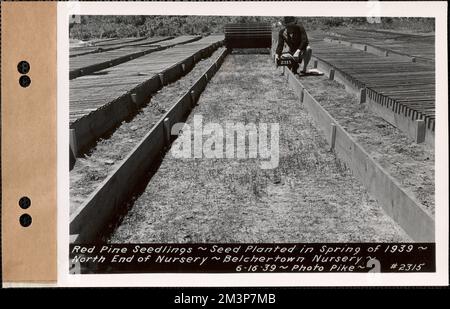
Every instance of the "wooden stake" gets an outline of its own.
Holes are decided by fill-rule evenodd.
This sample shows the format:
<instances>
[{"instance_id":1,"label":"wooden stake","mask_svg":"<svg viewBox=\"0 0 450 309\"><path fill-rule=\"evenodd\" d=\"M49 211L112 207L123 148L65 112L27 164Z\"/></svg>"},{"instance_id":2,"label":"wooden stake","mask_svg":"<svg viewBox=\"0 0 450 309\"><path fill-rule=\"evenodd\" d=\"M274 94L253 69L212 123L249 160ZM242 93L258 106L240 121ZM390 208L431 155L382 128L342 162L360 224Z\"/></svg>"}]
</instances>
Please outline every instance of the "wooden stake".
<instances>
[{"instance_id":1,"label":"wooden stake","mask_svg":"<svg viewBox=\"0 0 450 309\"><path fill-rule=\"evenodd\" d=\"M420 119L418 120L416 120L416 143L422 143L425 141L426 125L424 120Z\"/></svg>"},{"instance_id":2,"label":"wooden stake","mask_svg":"<svg viewBox=\"0 0 450 309\"><path fill-rule=\"evenodd\" d=\"M191 106L192 108L196 106L196 103L195 92L193 89L190 93L191 99Z\"/></svg>"},{"instance_id":3,"label":"wooden stake","mask_svg":"<svg viewBox=\"0 0 450 309\"><path fill-rule=\"evenodd\" d=\"M330 145L330 151L333 151L335 147L336 133L336 125L333 123L331 123L331 128Z\"/></svg>"},{"instance_id":4,"label":"wooden stake","mask_svg":"<svg viewBox=\"0 0 450 309\"><path fill-rule=\"evenodd\" d=\"M131 100L132 102L137 105L138 103L137 104L138 98L137 100L137 95L136 93L132 93L130 94Z\"/></svg>"},{"instance_id":5,"label":"wooden stake","mask_svg":"<svg viewBox=\"0 0 450 309\"><path fill-rule=\"evenodd\" d=\"M334 79L335 70L334 69L330 69L329 76L329 80L334 80Z\"/></svg>"},{"instance_id":6,"label":"wooden stake","mask_svg":"<svg viewBox=\"0 0 450 309\"><path fill-rule=\"evenodd\" d=\"M76 134L75 129L70 129L70 134L69 138L70 148L75 158L76 157L78 156L78 147L76 138Z\"/></svg>"},{"instance_id":7,"label":"wooden stake","mask_svg":"<svg viewBox=\"0 0 450 309\"><path fill-rule=\"evenodd\" d=\"M69 147L69 170L72 170L76 162L76 158L70 146Z\"/></svg>"},{"instance_id":8,"label":"wooden stake","mask_svg":"<svg viewBox=\"0 0 450 309\"><path fill-rule=\"evenodd\" d=\"M167 147L170 143L171 137L171 131L169 118L165 118L163 122L164 128L165 140Z\"/></svg>"},{"instance_id":9,"label":"wooden stake","mask_svg":"<svg viewBox=\"0 0 450 309\"><path fill-rule=\"evenodd\" d=\"M366 88L361 88L360 90L359 103L361 104L366 102Z\"/></svg>"}]
</instances>

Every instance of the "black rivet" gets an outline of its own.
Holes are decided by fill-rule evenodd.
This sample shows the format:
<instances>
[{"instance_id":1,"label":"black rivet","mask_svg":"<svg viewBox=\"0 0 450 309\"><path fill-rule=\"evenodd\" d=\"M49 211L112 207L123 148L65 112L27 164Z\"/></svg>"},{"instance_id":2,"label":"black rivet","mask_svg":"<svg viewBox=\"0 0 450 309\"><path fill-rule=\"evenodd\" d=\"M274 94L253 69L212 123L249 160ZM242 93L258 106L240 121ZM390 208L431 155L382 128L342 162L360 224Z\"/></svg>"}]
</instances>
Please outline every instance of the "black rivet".
<instances>
[{"instance_id":1,"label":"black rivet","mask_svg":"<svg viewBox=\"0 0 450 309\"><path fill-rule=\"evenodd\" d=\"M29 76L25 75L24 75L20 77L19 82L20 85L25 88L26 87L27 87L31 84L31 80Z\"/></svg>"},{"instance_id":2,"label":"black rivet","mask_svg":"<svg viewBox=\"0 0 450 309\"><path fill-rule=\"evenodd\" d=\"M23 74L27 74L29 72L30 68L30 64L26 61L20 61L17 67L19 73Z\"/></svg>"},{"instance_id":3,"label":"black rivet","mask_svg":"<svg viewBox=\"0 0 450 309\"><path fill-rule=\"evenodd\" d=\"M25 209L29 208L31 204L31 200L27 197L25 196L21 198L20 198L19 202L19 206L23 209Z\"/></svg>"},{"instance_id":4,"label":"black rivet","mask_svg":"<svg viewBox=\"0 0 450 309\"><path fill-rule=\"evenodd\" d=\"M28 214L24 214L20 216L19 221L22 227L27 227L31 225L32 221L32 217Z\"/></svg>"}]
</instances>

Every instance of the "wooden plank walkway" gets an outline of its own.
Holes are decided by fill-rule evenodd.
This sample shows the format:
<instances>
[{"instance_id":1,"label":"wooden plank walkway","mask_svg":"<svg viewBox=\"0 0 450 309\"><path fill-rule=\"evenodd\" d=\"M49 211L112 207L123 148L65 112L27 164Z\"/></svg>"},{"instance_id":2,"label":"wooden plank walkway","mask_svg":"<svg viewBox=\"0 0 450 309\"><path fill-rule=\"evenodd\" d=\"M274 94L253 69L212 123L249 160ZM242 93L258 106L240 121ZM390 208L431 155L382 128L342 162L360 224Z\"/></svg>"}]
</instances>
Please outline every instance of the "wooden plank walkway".
<instances>
[{"instance_id":1,"label":"wooden plank walkway","mask_svg":"<svg viewBox=\"0 0 450 309\"><path fill-rule=\"evenodd\" d=\"M136 46L137 47L154 45L161 42L168 40L174 39L174 37L153 37L142 40L135 42L135 41L128 43L115 44L110 46L86 46L81 49L77 50L71 50L70 55L71 61L75 58L91 54L99 54L123 48Z\"/></svg>"},{"instance_id":2,"label":"wooden plank walkway","mask_svg":"<svg viewBox=\"0 0 450 309\"><path fill-rule=\"evenodd\" d=\"M79 55L83 55L87 53L94 53L101 49L117 48L122 46L147 39L147 38L144 37L140 38L130 38L114 39L94 40L86 42L81 46L76 46L70 47L69 52L69 57L75 57Z\"/></svg>"},{"instance_id":3,"label":"wooden plank walkway","mask_svg":"<svg viewBox=\"0 0 450 309\"><path fill-rule=\"evenodd\" d=\"M180 44L191 42L201 38L198 36L181 36L168 40L162 41L159 39L140 41L141 43L137 45L123 45L122 47L99 53L92 53L70 58L70 80L81 76L91 74L97 71L126 62L152 52L168 48ZM153 42L158 42L157 45L151 43Z\"/></svg>"},{"instance_id":4,"label":"wooden plank walkway","mask_svg":"<svg viewBox=\"0 0 450 309\"><path fill-rule=\"evenodd\" d=\"M223 40L224 35L211 35L194 42L176 46L166 50L154 52L138 58L98 72L94 75L87 75L70 81L70 123L114 100L125 94L130 90L166 69L204 48L212 45Z\"/></svg>"},{"instance_id":5,"label":"wooden plank walkway","mask_svg":"<svg viewBox=\"0 0 450 309\"><path fill-rule=\"evenodd\" d=\"M96 52L99 48L106 50L117 48L131 44L141 42L145 40L153 40L156 38L139 37L141 38L125 38L115 39L95 40L86 42L87 46L73 47L69 49L69 53L70 57L81 55L88 53Z\"/></svg>"},{"instance_id":6,"label":"wooden plank walkway","mask_svg":"<svg viewBox=\"0 0 450 309\"><path fill-rule=\"evenodd\" d=\"M435 127L435 69L434 64L414 63L407 60L379 56L339 44L327 42L320 40L311 40L314 56L340 71L358 88L366 88L368 97L374 101L390 108L394 113L401 114L414 120L421 119L425 120L427 128L434 131Z\"/></svg>"},{"instance_id":7,"label":"wooden plank walkway","mask_svg":"<svg viewBox=\"0 0 450 309\"><path fill-rule=\"evenodd\" d=\"M353 43L366 44L397 53L417 58L418 60L435 61L435 39L434 35L428 35L410 34L387 31L374 30L368 29L339 29L327 36L336 39L342 39Z\"/></svg>"}]
</instances>

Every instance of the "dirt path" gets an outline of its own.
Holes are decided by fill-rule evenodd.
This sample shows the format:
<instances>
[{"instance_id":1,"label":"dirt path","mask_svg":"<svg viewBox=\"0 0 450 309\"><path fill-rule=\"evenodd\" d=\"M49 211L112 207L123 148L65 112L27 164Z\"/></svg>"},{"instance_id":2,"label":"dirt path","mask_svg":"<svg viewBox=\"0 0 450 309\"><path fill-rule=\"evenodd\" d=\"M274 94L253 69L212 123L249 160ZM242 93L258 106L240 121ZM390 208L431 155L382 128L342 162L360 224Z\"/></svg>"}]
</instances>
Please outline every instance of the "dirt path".
<instances>
[{"instance_id":1,"label":"dirt path","mask_svg":"<svg viewBox=\"0 0 450 309\"><path fill-rule=\"evenodd\" d=\"M359 104L357 98L347 93L343 86L334 81L329 81L326 76L310 78L302 78L301 81L306 88L323 107L363 146L365 150L414 196L423 204L430 214L434 214L435 206L435 192L434 169L435 162L434 149L427 145L416 143L402 132L368 110L367 104Z\"/></svg>"},{"instance_id":2,"label":"dirt path","mask_svg":"<svg viewBox=\"0 0 450 309\"><path fill-rule=\"evenodd\" d=\"M271 170L260 169L260 159L176 159L169 153L164 159L158 171L149 183L144 193L140 196L111 237L110 241L119 243L138 242L331 242L410 241L407 235L387 216L348 170L339 164L334 154L328 151L326 142L279 73L274 67L268 55L230 55L205 90L187 123L192 123L194 115L202 115L204 123L212 122L222 124L227 122L268 123L278 122L280 126L280 160L278 168Z\"/></svg>"},{"instance_id":3,"label":"dirt path","mask_svg":"<svg viewBox=\"0 0 450 309\"><path fill-rule=\"evenodd\" d=\"M209 58L199 61L189 73L175 82L166 86L153 95L149 104L142 109L133 119L127 122L125 121L117 128L111 136L106 139L99 141L94 149L83 158L78 158L74 167L70 173L70 194L71 206L70 213L74 212L83 202L98 186L117 166L141 140L145 135L162 116L193 84L208 68L217 58L220 54L223 48L219 48Z\"/></svg>"}]
</instances>

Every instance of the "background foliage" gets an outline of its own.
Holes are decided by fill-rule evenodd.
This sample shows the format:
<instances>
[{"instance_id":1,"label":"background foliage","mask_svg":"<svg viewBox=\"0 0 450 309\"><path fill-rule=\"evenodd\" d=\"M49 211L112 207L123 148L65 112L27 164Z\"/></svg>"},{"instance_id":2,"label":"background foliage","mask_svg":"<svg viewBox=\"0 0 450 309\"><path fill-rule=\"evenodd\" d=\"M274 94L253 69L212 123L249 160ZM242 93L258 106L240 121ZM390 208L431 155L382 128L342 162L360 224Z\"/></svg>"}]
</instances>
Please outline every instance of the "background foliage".
<instances>
[{"instance_id":1,"label":"background foliage","mask_svg":"<svg viewBox=\"0 0 450 309\"><path fill-rule=\"evenodd\" d=\"M70 38L75 39L86 40L96 38L115 38L149 36L172 36L184 34L198 34L223 33L223 26L228 23L239 22L269 22L275 25L281 19L277 17L241 16L124 16L120 15L110 16L92 16L81 16L81 23L71 25L70 32ZM350 26L366 28L417 30L423 32L430 32L434 31L435 24L433 18L382 18L380 24L372 24L368 23L365 17L339 18L341 17L300 17L299 19L304 25L307 30L313 30L318 29L327 30L331 30L336 27L346 27Z\"/></svg>"}]
</instances>

